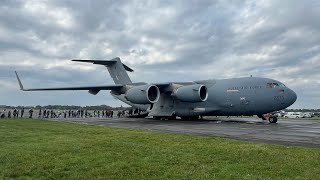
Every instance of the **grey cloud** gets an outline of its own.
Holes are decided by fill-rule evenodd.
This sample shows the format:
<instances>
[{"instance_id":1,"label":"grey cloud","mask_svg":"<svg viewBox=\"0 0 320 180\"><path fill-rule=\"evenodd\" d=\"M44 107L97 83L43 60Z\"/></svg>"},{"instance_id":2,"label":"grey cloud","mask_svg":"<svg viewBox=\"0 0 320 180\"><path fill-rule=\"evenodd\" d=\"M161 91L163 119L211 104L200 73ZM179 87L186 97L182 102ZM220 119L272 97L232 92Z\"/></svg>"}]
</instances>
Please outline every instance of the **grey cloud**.
<instances>
[{"instance_id":1,"label":"grey cloud","mask_svg":"<svg viewBox=\"0 0 320 180\"><path fill-rule=\"evenodd\" d=\"M108 84L113 83L104 67L89 65L90 69L85 69L81 66L65 63L68 59L79 58L110 59L118 56L136 71L129 75L136 81L161 82L175 80L180 81L213 78L222 78L254 75L270 77L290 84L302 96L294 107L317 107L316 98L312 99L317 94L313 89L319 89L319 82L311 79L319 78L319 58L320 22L318 21L320 6L317 1L225 1L111 1L36 1L11 1L5 0L0 6L0 82L8 82L9 86L4 86L0 93L10 97L16 96L34 104L41 102L68 104L102 103L100 99L95 96L67 92L55 93L41 93L39 100L36 94L25 95L15 92L11 95L10 91L14 87L12 71L17 69L23 76L24 81L28 86L43 85L59 85ZM32 3L43 3L48 10L56 11L57 14L44 13L41 9L32 9ZM105 93L100 95L112 103L118 103ZM57 95L63 97L60 101L52 97ZM9 104L9 98L1 100ZM64 22L63 15L67 15L68 19ZM311 88L301 88L302 84ZM31 9L26 10L26 3ZM19 100L14 101L19 104Z\"/></svg>"}]
</instances>

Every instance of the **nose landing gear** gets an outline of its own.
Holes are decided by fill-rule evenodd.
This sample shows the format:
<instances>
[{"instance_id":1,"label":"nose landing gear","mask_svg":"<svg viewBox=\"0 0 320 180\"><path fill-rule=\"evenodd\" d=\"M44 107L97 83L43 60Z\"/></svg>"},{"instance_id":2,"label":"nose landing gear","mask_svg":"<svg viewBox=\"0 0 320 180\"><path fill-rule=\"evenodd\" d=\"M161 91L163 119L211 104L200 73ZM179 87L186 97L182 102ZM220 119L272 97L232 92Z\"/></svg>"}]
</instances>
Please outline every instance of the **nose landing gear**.
<instances>
[{"instance_id":1,"label":"nose landing gear","mask_svg":"<svg viewBox=\"0 0 320 180\"><path fill-rule=\"evenodd\" d=\"M277 123L277 117L269 117L269 122L272 123Z\"/></svg>"},{"instance_id":2,"label":"nose landing gear","mask_svg":"<svg viewBox=\"0 0 320 180\"><path fill-rule=\"evenodd\" d=\"M269 116L268 119L269 123L277 123L277 116ZM263 120L267 120L265 116L261 115L259 115L257 116Z\"/></svg>"}]
</instances>

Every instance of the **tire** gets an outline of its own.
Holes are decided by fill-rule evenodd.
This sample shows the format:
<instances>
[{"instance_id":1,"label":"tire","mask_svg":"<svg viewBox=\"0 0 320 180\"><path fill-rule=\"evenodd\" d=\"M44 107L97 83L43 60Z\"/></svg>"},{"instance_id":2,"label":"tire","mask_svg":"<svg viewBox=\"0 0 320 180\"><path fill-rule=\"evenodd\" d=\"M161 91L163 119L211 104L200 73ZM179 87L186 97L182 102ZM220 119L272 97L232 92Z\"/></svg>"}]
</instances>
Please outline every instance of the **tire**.
<instances>
[{"instance_id":1,"label":"tire","mask_svg":"<svg viewBox=\"0 0 320 180\"><path fill-rule=\"evenodd\" d=\"M184 116L180 117L182 120L198 120L199 118L199 116Z\"/></svg>"},{"instance_id":2,"label":"tire","mask_svg":"<svg viewBox=\"0 0 320 180\"><path fill-rule=\"evenodd\" d=\"M184 116L180 117L181 119L182 120L188 120L186 121L191 120L191 117L190 116Z\"/></svg>"},{"instance_id":3,"label":"tire","mask_svg":"<svg viewBox=\"0 0 320 180\"><path fill-rule=\"evenodd\" d=\"M269 120L270 123L277 123L277 117L270 117Z\"/></svg>"}]
</instances>

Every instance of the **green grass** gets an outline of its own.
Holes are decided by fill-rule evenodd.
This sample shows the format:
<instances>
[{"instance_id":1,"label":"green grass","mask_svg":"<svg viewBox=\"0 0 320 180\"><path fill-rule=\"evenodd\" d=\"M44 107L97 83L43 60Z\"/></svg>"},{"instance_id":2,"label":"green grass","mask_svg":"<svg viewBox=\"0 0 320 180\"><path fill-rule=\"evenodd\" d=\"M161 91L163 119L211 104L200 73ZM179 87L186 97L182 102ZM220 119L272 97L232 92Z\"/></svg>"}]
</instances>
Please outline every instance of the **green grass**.
<instances>
[{"instance_id":1,"label":"green grass","mask_svg":"<svg viewBox=\"0 0 320 180\"><path fill-rule=\"evenodd\" d=\"M89 125L83 125L39 120L23 119L0 119L0 179L314 179L319 178L320 170L320 149L254 143L216 138L160 133L148 131L120 129Z\"/></svg>"}]
</instances>

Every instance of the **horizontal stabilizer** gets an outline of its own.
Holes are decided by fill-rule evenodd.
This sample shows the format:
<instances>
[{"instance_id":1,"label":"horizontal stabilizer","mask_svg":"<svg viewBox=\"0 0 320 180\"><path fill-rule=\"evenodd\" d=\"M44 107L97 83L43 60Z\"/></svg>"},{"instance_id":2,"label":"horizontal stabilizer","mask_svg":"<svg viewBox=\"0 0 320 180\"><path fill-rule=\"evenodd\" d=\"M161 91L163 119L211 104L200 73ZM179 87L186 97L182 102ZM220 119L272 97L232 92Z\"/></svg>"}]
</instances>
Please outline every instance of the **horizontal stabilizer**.
<instances>
[{"instance_id":1,"label":"horizontal stabilizer","mask_svg":"<svg viewBox=\"0 0 320 180\"><path fill-rule=\"evenodd\" d=\"M116 61L121 59L117 57L118 58L115 58L111 60L73 60L71 61L80 62L92 63L94 64L107 66L107 67L112 65L116 63L117 62L119 61ZM133 72L133 70L129 67L126 65L122 63L123 67L124 65L125 70L130 71L128 72Z\"/></svg>"}]
</instances>

